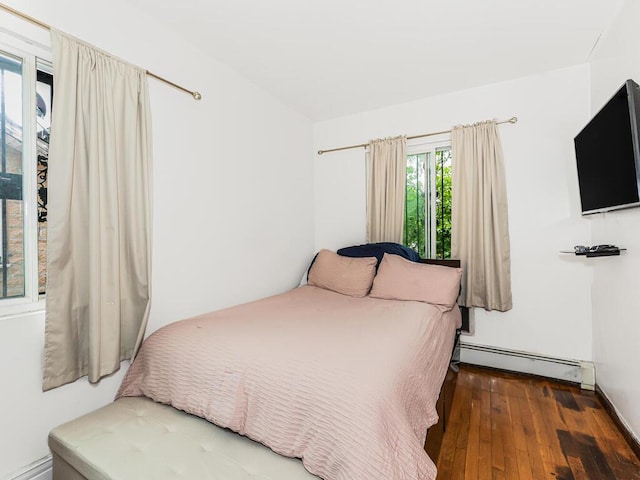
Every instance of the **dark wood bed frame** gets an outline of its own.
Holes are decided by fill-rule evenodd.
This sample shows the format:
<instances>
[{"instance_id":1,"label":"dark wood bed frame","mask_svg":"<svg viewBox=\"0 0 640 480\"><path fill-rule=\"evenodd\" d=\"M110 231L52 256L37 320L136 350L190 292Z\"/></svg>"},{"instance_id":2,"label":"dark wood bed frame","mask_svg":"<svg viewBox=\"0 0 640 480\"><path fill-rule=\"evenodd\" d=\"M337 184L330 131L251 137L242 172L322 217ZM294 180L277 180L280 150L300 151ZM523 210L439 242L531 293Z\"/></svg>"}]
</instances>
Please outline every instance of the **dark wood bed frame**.
<instances>
[{"instance_id":1,"label":"dark wood bed frame","mask_svg":"<svg viewBox=\"0 0 640 480\"><path fill-rule=\"evenodd\" d=\"M439 422L428 429L425 445L425 450L433 461L437 464L438 458L447 424L449 419L454 396L460 360L460 354L459 337L461 331L469 331L469 312L467 307L460 307L462 316L462 328L457 330L450 363L436 406L439 417ZM448 259L422 259L423 263L446 266L456 268L460 268L460 260Z\"/></svg>"}]
</instances>

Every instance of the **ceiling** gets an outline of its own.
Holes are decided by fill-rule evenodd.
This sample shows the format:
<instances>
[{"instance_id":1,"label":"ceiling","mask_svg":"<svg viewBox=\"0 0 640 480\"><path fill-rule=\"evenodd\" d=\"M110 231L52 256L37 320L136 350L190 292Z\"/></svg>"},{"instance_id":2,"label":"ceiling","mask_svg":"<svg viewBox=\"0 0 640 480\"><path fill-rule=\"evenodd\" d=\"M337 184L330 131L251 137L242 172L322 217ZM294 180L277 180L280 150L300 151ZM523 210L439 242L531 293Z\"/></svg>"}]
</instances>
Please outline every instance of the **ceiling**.
<instances>
[{"instance_id":1,"label":"ceiling","mask_svg":"<svg viewBox=\"0 0 640 480\"><path fill-rule=\"evenodd\" d=\"M185 38L313 120L322 120L587 62L599 37L614 18L624 0L263 0L126 0Z\"/></svg>"}]
</instances>

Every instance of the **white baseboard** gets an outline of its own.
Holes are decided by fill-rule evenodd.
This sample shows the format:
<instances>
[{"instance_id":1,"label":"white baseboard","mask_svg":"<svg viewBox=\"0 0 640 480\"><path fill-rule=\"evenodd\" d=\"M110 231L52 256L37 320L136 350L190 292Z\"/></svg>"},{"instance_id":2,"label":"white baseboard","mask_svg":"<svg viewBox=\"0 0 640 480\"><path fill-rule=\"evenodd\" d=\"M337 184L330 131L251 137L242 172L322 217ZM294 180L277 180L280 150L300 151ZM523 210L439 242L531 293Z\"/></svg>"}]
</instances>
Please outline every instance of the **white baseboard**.
<instances>
[{"instance_id":1,"label":"white baseboard","mask_svg":"<svg viewBox=\"0 0 640 480\"><path fill-rule=\"evenodd\" d=\"M505 370L542 376L580 384L582 388L593 390L595 383L595 368L593 363L557 358L526 352L466 343L461 342L461 362Z\"/></svg>"},{"instance_id":2,"label":"white baseboard","mask_svg":"<svg viewBox=\"0 0 640 480\"><path fill-rule=\"evenodd\" d=\"M42 458L5 478L5 480L52 480L52 459L51 454Z\"/></svg>"},{"instance_id":3,"label":"white baseboard","mask_svg":"<svg viewBox=\"0 0 640 480\"><path fill-rule=\"evenodd\" d=\"M626 433L630 438L627 438L628 443L630 441L635 443L636 447L634 448L632 445L632 449L637 453L640 446L640 437L636 435L630 425L621 413L615 406L605 391L598 384L597 388L597 392L602 398L607 405L606 406L612 410L612 417L615 423L619 423L619 427L624 430L623 435Z\"/></svg>"}]
</instances>

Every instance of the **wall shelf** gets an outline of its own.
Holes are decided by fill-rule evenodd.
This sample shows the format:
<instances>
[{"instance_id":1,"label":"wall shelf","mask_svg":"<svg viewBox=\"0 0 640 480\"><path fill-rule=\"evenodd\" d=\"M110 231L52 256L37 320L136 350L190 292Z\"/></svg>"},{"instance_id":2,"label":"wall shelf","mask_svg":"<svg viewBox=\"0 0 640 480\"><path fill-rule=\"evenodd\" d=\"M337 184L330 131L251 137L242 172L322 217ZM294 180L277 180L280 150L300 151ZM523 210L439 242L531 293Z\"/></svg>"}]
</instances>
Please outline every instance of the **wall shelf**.
<instances>
[{"instance_id":1,"label":"wall shelf","mask_svg":"<svg viewBox=\"0 0 640 480\"><path fill-rule=\"evenodd\" d=\"M588 258L608 256L619 256L622 251L626 251L626 248L619 248L616 250L592 251L581 252L579 253L572 250L561 250L560 253L567 254L572 254L576 256L583 256Z\"/></svg>"}]
</instances>

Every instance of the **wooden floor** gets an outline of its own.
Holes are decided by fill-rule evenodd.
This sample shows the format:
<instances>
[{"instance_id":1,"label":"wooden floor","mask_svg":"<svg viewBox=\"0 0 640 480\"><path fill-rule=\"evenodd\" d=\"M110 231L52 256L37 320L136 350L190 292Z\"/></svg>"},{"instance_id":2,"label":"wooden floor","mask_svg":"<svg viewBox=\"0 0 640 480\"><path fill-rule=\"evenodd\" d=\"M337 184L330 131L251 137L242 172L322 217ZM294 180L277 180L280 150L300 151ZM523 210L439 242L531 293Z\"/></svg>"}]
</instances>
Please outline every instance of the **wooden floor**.
<instances>
[{"instance_id":1,"label":"wooden floor","mask_svg":"<svg viewBox=\"0 0 640 480\"><path fill-rule=\"evenodd\" d=\"M451 414L438 461L438 480L542 480L546 479L565 480L640 480L640 462L613 423L593 392L583 391L576 387L543 379L512 375L463 365L459 374Z\"/></svg>"}]
</instances>

